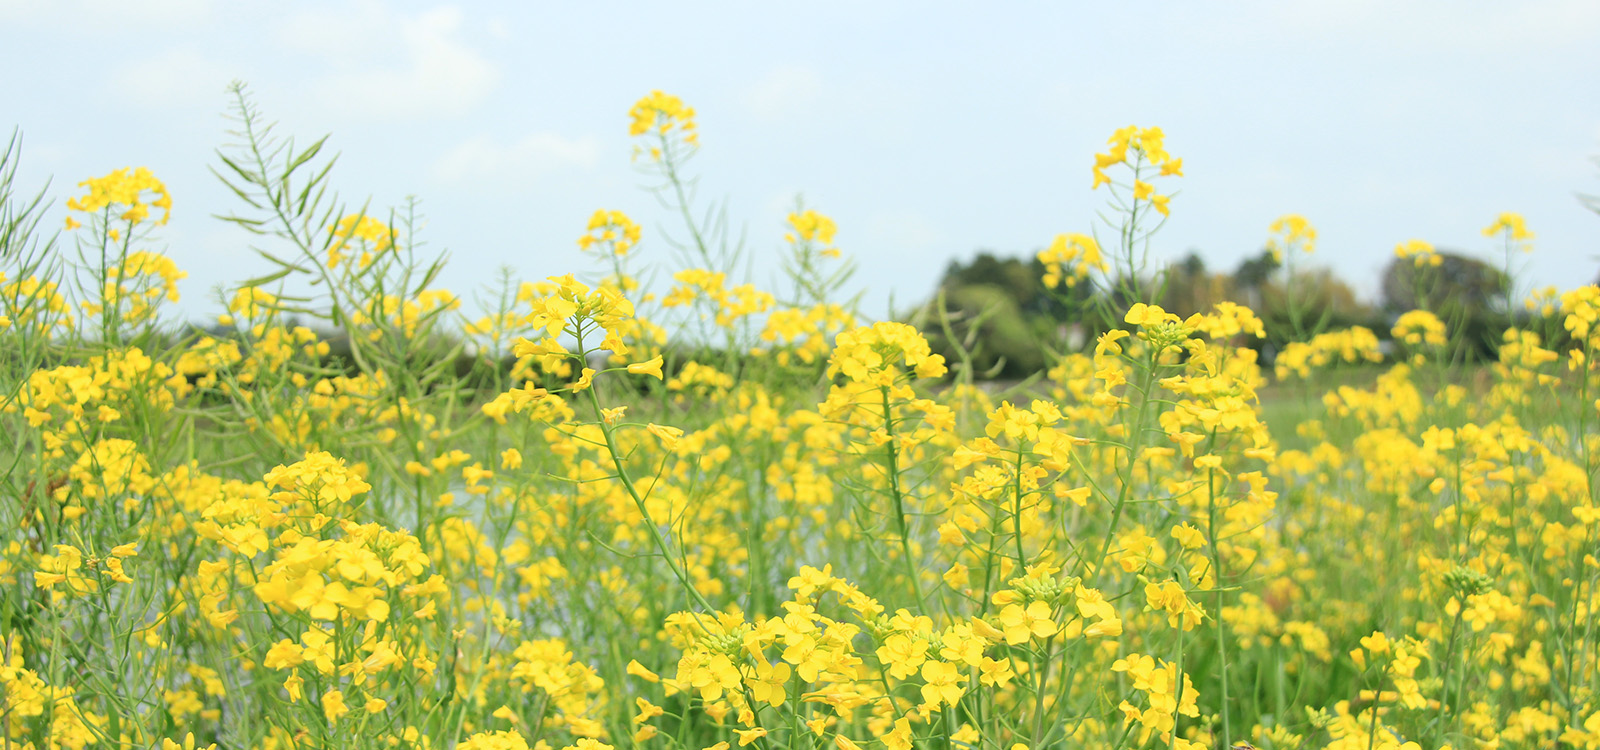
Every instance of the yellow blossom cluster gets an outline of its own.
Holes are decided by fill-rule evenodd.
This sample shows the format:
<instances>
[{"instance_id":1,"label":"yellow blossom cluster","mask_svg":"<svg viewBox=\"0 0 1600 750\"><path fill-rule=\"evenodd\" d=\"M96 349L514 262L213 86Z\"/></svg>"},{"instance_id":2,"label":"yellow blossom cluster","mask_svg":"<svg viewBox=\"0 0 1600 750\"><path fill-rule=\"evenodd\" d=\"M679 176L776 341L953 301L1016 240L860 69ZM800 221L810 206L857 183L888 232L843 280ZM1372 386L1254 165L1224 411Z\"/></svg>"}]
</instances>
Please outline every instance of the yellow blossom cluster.
<instances>
[{"instance_id":1,"label":"yellow blossom cluster","mask_svg":"<svg viewBox=\"0 0 1600 750\"><path fill-rule=\"evenodd\" d=\"M70 304L56 281L42 280L33 273L23 278L7 279L5 273L0 273L0 330L19 336L28 335L35 337L47 336L56 330L70 329L74 322Z\"/></svg>"},{"instance_id":2,"label":"yellow blossom cluster","mask_svg":"<svg viewBox=\"0 0 1600 750\"><path fill-rule=\"evenodd\" d=\"M1522 215L1514 212L1504 212L1499 215L1494 222L1482 230L1482 234L1486 237L1493 237L1500 236L1515 244L1524 252L1532 252L1531 240L1535 237L1534 233L1527 229L1526 221Z\"/></svg>"},{"instance_id":3,"label":"yellow blossom cluster","mask_svg":"<svg viewBox=\"0 0 1600 750\"><path fill-rule=\"evenodd\" d=\"M1037 258L1045 267L1043 282L1047 287L1054 288L1064 285L1070 289L1083 281L1094 271L1106 272L1107 265L1101 254L1098 244L1091 236L1075 233L1057 235L1046 249L1037 253Z\"/></svg>"},{"instance_id":4,"label":"yellow blossom cluster","mask_svg":"<svg viewBox=\"0 0 1600 750\"><path fill-rule=\"evenodd\" d=\"M380 254L399 249L396 244L393 230L389 224L369 215L359 213L344 216L328 228L329 242L325 251L327 268L334 269L344 266L348 267L351 261L355 259L355 269L366 270ZM353 242L360 253L355 256L346 255Z\"/></svg>"},{"instance_id":5,"label":"yellow blossom cluster","mask_svg":"<svg viewBox=\"0 0 1600 750\"><path fill-rule=\"evenodd\" d=\"M1314 369L1321 369L1336 363L1378 362L1382 360L1381 345L1376 335L1371 330L1361 326L1317 334L1307 341L1292 342L1279 354L1275 363L1276 374L1281 379L1293 376L1304 378L1309 377Z\"/></svg>"},{"instance_id":6,"label":"yellow blossom cluster","mask_svg":"<svg viewBox=\"0 0 1600 750\"><path fill-rule=\"evenodd\" d=\"M839 374L854 382L876 385L892 385L909 372L920 378L938 377L945 372L943 355L932 353L926 340L910 325L882 321L873 325L844 332L837 337L828 370L830 375Z\"/></svg>"},{"instance_id":7,"label":"yellow blossom cluster","mask_svg":"<svg viewBox=\"0 0 1600 750\"><path fill-rule=\"evenodd\" d=\"M597 246L609 249L610 253L619 256L625 256L640 241L642 233L641 227L621 211L600 209L596 211L591 217L586 228L586 233L580 237L577 242L581 250L588 250Z\"/></svg>"},{"instance_id":8,"label":"yellow blossom cluster","mask_svg":"<svg viewBox=\"0 0 1600 750\"><path fill-rule=\"evenodd\" d=\"M1282 261L1286 255L1298 250L1306 254L1314 253L1317 231L1305 217L1297 214L1288 214L1277 219L1268 227L1271 234L1267 246L1275 258Z\"/></svg>"},{"instance_id":9,"label":"yellow blossom cluster","mask_svg":"<svg viewBox=\"0 0 1600 750\"><path fill-rule=\"evenodd\" d=\"M635 137L654 133L666 145L678 140L690 148L698 145L698 134L694 108L685 105L679 97L656 90L634 104L630 112L629 135ZM660 161L663 155L662 146L650 146L649 152L653 161Z\"/></svg>"},{"instance_id":10,"label":"yellow blossom cluster","mask_svg":"<svg viewBox=\"0 0 1600 750\"><path fill-rule=\"evenodd\" d=\"M1395 256L1400 259L1409 259L1418 267L1430 266L1437 267L1442 264L1442 257L1435 250L1432 244L1419 239L1411 239L1396 245Z\"/></svg>"},{"instance_id":11,"label":"yellow blossom cluster","mask_svg":"<svg viewBox=\"0 0 1600 750\"><path fill-rule=\"evenodd\" d=\"M89 179L79 183L79 187L88 188L88 195L71 198L65 204L71 210L94 214L114 206L123 207L118 217L132 225L136 225L148 219L152 208L162 209L162 216L155 221L155 225L165 225L171 216L172 198L163 182L155 177L148 167L118 169L102 177ZM67 226L70 230L78 224L69 217Z\"/></svg>"},{"instance_id":12,"label":"yellow blossom cluster","mask_svg":"<svg viewBox=\"0 0 1600 750\"><path fill-rule=\"evenodd\" d=\"M1155 168L1157 177L1182 177L1182 159L1173 157L1164 149L1165 134L1160 127L1141 128L1132 125L1116 130L1108 141L1110 147L1108 152L1096 155L1093 170L1093 188L1097 189L1103 184L1113 184L1113 180L1104 170L1118 164L1126 164L1133 172L1132 195L1135 201L1144 201L1164 216L1168 215L1170 196L1156 193L1154 185L1145 181L1145 168Z\"/></svg>"},{"instance_id":13,"label":"yellow blossom cluster","mask_svg":"<svg viewBox=\"0 0 1600 750\"><path fill-rule=\"evenodd\" d=\"M1412 310L1401 315L1394 324L1392 333L1395 339L1411 346L1425 345L1431 347L1443 347L1447 341L1445 324L1434 314L1425 310Z\"/></svg>"},{"instance_id":14,"label":"yellow blossom cluster","mask_svg":"<svg viewBox=\"0 0 1600 750\"><path fill-rule=\"evenodd\" d=\"M832 244L838 228L833 219L814 210L807 209L801 212L788 214L787 220L792 231L785 235L785 241L794 244L799 242L810 243L820 246L817 251L824 257L839 257L841 251Z\"/></svg>"},{"instance_id":15,"label":"yellow blossom cluster","mask_svg":"<svg viewBox=\"0 0 1600 750\"><path fill-rule=\"evenodd\" d=\"M662 307L672 308L703 303L711 311L703 317L709 317L719 328L729 328L736 322L767 311L775 304L775 296L748 283L731 287L727 286L726 273L700 269L687 269L673 274L675 285L662 300Z\"/></svg>"}]
</instances>

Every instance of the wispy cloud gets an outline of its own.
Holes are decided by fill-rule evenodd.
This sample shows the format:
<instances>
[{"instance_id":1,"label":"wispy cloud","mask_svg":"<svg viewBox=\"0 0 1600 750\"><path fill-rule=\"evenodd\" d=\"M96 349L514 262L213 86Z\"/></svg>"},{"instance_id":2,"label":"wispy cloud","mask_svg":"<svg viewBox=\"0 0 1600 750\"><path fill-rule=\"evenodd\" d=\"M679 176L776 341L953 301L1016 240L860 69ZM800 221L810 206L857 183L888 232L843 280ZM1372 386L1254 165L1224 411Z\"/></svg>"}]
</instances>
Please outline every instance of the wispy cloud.
<instances>
[{"instance_id":1,"label":"wispy cloud","mask_svg":"<svg viewBox=\"0 0 1600 750\"><path fill-rule=\"evenodd\" d=\"M306 11L289 16L278 32L282 41L322 59L329 69L312 81L309 87L317 102L333 111L360 118L421 118L458 116L471 111L494 91L501 77L499 69L465 38L464 12L453 6L440 6L415 15L403 14L382 3L368 0L341 8Z\"/></svg>"},{"instance_id":2,"label":"wispy cloud","mask_svg":"<svg viewBox=\"0 0 1600 750\"><path fill-rule=\"evenodd\" d=\"M193 49L177 48L163 51L154 56L134 61L113 72L111 83L115 94L121 98L138 105L155 108L176 107L194 104L213 105L221 101L227 84L233 76L226 66Z\"/></svg>"},{"instance_id":3,"label":"wispy cloud","mask_svg":"<svg viewBox=\"0 0 1600 750\"><path fill-rule=\"evenodd\" d=\"M486 136L478 136L457 145L438 159L434 166L434 173L442 180L453 183L477 182L499 184L567 169L591 169L597 164L601 149L599 139L591 135L572 138L549 132L534 132L509 143L498 142Z\"/></svg>"}]
</instances>

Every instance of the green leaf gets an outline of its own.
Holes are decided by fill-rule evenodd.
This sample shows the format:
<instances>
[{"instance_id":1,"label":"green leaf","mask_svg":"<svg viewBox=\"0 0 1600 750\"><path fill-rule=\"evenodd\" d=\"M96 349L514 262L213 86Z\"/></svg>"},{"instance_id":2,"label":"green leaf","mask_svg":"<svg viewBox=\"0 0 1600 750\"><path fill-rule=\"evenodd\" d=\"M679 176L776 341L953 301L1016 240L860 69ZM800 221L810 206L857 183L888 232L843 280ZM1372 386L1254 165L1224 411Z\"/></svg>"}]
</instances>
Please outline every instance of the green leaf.
<instances>
[{"instance_id":1,"label":"green leaf","mask_svg":"<svg viewBox=\"0 0 1600 750\"><path fill-rule=\"evenodd\" d=\"M296 272L296 268L286 267L275 272L265 275L249 279L241 283L238 288L242 289L247 288L255 288L276 281Z\"/></svg>"},{"instance_id":2,"label":"green leaf","mask_svg":"<svg viewBox=\"0 0 1600 750\"><path fill-rule=\"evenodd\" d=\"M286 177L318 154L331 134L327 134L306 149L290 163L285 172Z\"/></svg>"},{"instance_id":3,"label":"green leaf","mask_svg":"<svg viewBox=\"0 0 1600 750\"><path fill-rule=\"evenodd\" d=\"M255 252L278 266L300 273L311 273L311 270L299 264L284 260L264 250L257 248L252 248Z\"/></svg>"}]
</instances>

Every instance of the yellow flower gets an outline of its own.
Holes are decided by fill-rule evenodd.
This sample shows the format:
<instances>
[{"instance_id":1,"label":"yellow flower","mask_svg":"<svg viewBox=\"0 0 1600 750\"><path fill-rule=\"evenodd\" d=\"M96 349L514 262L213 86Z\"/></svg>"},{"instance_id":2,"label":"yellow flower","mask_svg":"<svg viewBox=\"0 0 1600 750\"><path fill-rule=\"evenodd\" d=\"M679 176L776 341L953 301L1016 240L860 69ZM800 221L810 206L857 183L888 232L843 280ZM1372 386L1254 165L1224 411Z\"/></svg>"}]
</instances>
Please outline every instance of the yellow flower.
<instances>
[{"instance_id":1,"label":"yellow flower","mask_svg":"<svg viewBox=\"0 0 1600 750\"><path fill-rule=\"evenodd\" d=\"M1535 235L1527 229L1525 220L1520 214L1511 212L1500 213L1494 223L1485 228L1482 232L1485 237L1493 237L1503 233L1507 239L1516 242L1532 240ZM1531 246L1523 248L1530 251Z\"/></svg>"},{"instance_id":2,"label":"yellow flower","mask_svg":"<svg viewBox=\"0 0 1600 750\"><path fill-rule=\"evenodd\" d=\"M658 355L647 361L627 365L626 369L631 374L646 374L654 376L659 380L664 378L662 367L664 360L663 355Z\"/></svg>"},{"instance_id":3,"label":"yellow flower","mask_svg":"<svg viewBox=\"0 0 1600 750\"><path fill-rule=\"evenodd\" d=\"M113 557L103 561L106 568L106 576L115 582L124 583L132 583L133 579L125 573L123 566L123 562L121 558Z\"/></svg>"},{"instance_id":4,"label":"yellow flower","mask_svg":"<svg viewBox=\"0 0 1600 750\"><path fill-rule=\"evenodd\" d=\"M332 690L322 696L321 702L324 715L330 723L337 723L338 719L349 713L349 708L345 703L343 693L338 690Z\"/></svg>"},{"instance_id":5,"label":"yellow flower","mask_svg":"<svg viewBox=\"0 0 1600 750\"><path fill-rule=\"evenodd\" d=\"M980 663L980 683L987 686L1005 687L1015 676L1009 658L993 659L989 657L983 657Z\"/></svg>"},{"instance_id":6,"label":"yellow flower","mask_svg":"<svg viewBox=\"0 0 1600 750\"><path fill-rule=\"evenodd\" d=\"M1024 643L1035 637L1048 637L1058 632L1059 627L1054 620L1051 606L1043 601L1034 601L1025 606L1018 603L1009 604L1002 609L998 617L1005 634L1006 642L1012 646Z\"/></svg>"},{"instance_id":7,"label":"yellow flower","mask_svg":"<svg viewBox=\"0 0 1600 750\"><path fill-rule=\"evenodd\" d=\"M631 660L626 666L627 674L638 677L652 683L659 683L661 679L659 675L645 667L636 660Z\"/></svg>"},{"instance_id":8,"label":"yellow flower","mask_svg":"<svg viewBox=\"0 0 1600 750\"><path fill-rule=\"evenodd\" d=\"M1187 523L1174 527L1171 531L1171 536L1178 541L1183 548L1187 550L1198 549L1206 544L1202 531Z\"/></svg>"},{"instance_id":9,"label":"yellow flower","mask_svg":"<svg viewBox=\"0 0 1600 750\"><path fill-rule=\"evenodd\" d=\"M750 690L752 698L757 702L764 702L774 707L781 706L786 700L786 686L792 674L792 667L783 661L770 664L761 664L756 666L756 676L746 679L746 685Z\"/></svg>"},{"instance_id":10,"label":"yellow flower","mask_svg":"<svg viewBox=\"0 0 1600 750\"><path fill-rule=\"evenodd\" d=\"M1167 323L1179 323L1180 319L1176 315L1166 312L1161 306L1142 303L1134 303L1125 315L1125 322L1142 327L1149 327Z\"/></svg>"},{"instance_id":11,"label":"yellow flower","mask_svg":"<svg viewBox=\"0 0 1600 750\"><path fill-rule=\"evenodd\" d=\"M1184 631L1189 631L1203 622L1204 612L1202 607L1188 599L1184 588L1174 581L1165 581L1160 583L1150 583L1145 586L1148 610L1167 612L1170 627L1179 627Z\"/></svg>"},{"instance_id":12,"label":"yellow flower","mask_svg":"<svg viewBox=\"0 0 1600 750\"><path fill-rule=\"evenodd\" d=\"M909 719L902 717L894 721L893 729L882 737L884 743L888 750L912 750L913 740Z\"/></svg>"},{"instance_id":13,"label":"yellow flower","mask_svg":"<svg viewBox=\"0 0 1600 750\"><path fill-rule=\"evenodd\" d=\"M209 744L202 747L197 747L195 738L192 732L185 735L183 743L180 744L169 739L162 739L162 750L215 750L216 744Z\"/></svg>"},{"instance_id":14,"label":"yellow flower","mask_svg":"<svg viewBox=\"0 0 1600 750\"><path fill-rule=\"evenodd\" d=\"M456 746L456 750L529 750L529 746L523 736L515 730L504 730L502 731L483 732L471 735Z\"/></svg>"},{"instance_id":15,"label":"yellow flower","mask_svg":"<svg viewBox=\"0 0 1600 750\"><path fill-rule=\"evenodd\" d=\"M921 691L925 705L932 709L936 709L942 704L955 705L965 691L966 674L955 664L938 661L928 661L922 665L921 675L924 681Z\"/></svg>"},{"instance_id":16,"label":"yellow flower","mask_svg":"<svg viewBox=\"0 0 1600 750\"><path fill-rule=\"evenodd\" d=\"M671 451L677 447L679 440L684 434L683 430L675 427L660 425L653 423L647 424L647 430L652 434L656 436L666 450Z\"/></svg>"},{"instance_id":17,"label":"yellow flower","mask_svg":"<svg viewBox=\"0 0 1600 750\"><path fill-rule=\"evenodd\" d=\"M579 379L571 385L570 390L574 393L583 391L591 387L596 371L592 368L583 368Z\"/></svg>"}]
</instances>

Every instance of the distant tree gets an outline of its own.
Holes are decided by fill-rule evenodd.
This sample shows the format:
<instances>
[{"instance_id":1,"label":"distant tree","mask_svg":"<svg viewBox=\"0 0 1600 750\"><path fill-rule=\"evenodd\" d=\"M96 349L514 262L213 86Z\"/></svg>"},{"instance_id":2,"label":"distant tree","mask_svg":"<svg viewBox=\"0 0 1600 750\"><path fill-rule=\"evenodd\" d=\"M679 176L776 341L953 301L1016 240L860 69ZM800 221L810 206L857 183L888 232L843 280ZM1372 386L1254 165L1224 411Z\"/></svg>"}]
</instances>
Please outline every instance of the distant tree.
<instances>
[{"instance_id":1,"label":"distant tree","mask_svg":"<svg viewBox=\"0 0 1600 750\"><path fill-rule=\"evenodd\" d=\"M1318 267L1296 272L1292 291L1298 298L1298 304L1307 311L1313 322L1319 317L1325 315L1339 320L1367 316L1372 312L1351 286L1328 268ZM1272 316L1287 315L1288 295L1281 279L1273 279L1260 286L1261 300L1258 312Z\"/></svg>"},{"instance_id":2,"label":"distant tree","mask_svg":"<svg viewBox=\"0 0 1600 750\"><path fill-rule=\"evenodd\" d=\"M973 326L977 326L971 353L975 374L1012 379L1024 378L1045 368L1045 320L1024 314L1008 290L989 284L972 284L946 290L945 303L954 333L960 339L968 339ZM954 363L953 350L940 325L933 323L922 326L932 348ZM937 316L937 310L928 313Z\"/></svg>"},{"instance_id":3,"label":"distant tree","mask_svg":"<svg viewBox=\"0 0 1600 750\"><path fill-rule=\"evenodd\" d=\"M1439 251L1439 265L1416 263L1409 259L1396 258L1389 263L1382 276L1382 306L1385 311L1396 314L1417 308L1427 308L1439 312L1443 310L1460 310L1475 313L1493 310L1503 299L1509 280L1503 271L1482 260L1452 251Z\"/></svg>"},{"instance_id":4,"label":"distant tree","mask_svg":"<svg viewBox=\"0 0 1600 750\"><path fill-rule=\"evenodd\" d=\"M1236 288L1244 298L1239 302L1258 310L1262 304L1262 289L1270 280L1277 269L1281 267L1281 262L1271 250L1263 249L1259 255L1250 257L1243 260L1233 274L1233 280Z\"/></svg>"},{"instance_id":5,"label":"distant tree","mask_svg":"<svg viewBox=\"0 0 1600 750\"><path fill-rule=\"evenodd\" d=\"M1454 353L1464 357L1482 359L1494 357L1501 333L1511 322L1512 311L1504 309L1509 279L1503 271L1484 261L1458 253L1440 251L1438 265L1426 264L1418 265L1413 260L1398 258L1390 262L1382 277L1383 310L1392 316L1414 309L1426 309L1434 313L1445 323L1456 346Z\"/></svg>"},{"instance_id":6,"label":"distant tree","mask_svg":"<svg viewBox=\"0 0 1600 750\"><path fill-rule=\"evenodd\" d=\"M1096 289L1091 282L1082 282L1072 287L1047 288L1042 281L1045 269L1036 258L1002 257L990 250L981 250L969 261L950 261L939 284L947 316L956 339L975 341L974 368L977 373L1007 378L1023 378L1044 368L1046 347L1058 345L1062 329L1087 318ZM915 313L934 350L952 358L954 342L948 341L935 306L937 298ZM1088 321L1083 331L1098 330L1098 325Z\"/></svg>"},{"instance_id":7,"label":"distant tree","mask_svg":"<svg viewBox=\"0 0 1600 750\"><path fill-rule=\"evenodd\" d=\"M1170 268L1167 273L1161 303L1164 308L1182 317L1209 310L1219 302L1233 298L1234 294L1235 280L1227 274L1209 274L1204 258L1196 251L1191 250L1184 258Z\"/></svg>"},{"instance_id":8,"label":"distant tree","mask_svg":"<svg viewBox=\"0 0 1600 750\"><path fill-rule=\"evenodd\" d=\"M953 260L948 267L940 285L947 289L976 285L992 286L1007 291L1020 307L1028 307L1043 290L1038 274L1034 274L1029 265L1016 258L999 258L991 251L981 249L971 262L964 264Z\"/></svg>"},{"instance_id":9,"label":"distant tree","mask_svg":"<svg viewBox=\"0 0 1600 750\"><path fill-rule=\"evenodd\" d=\"M1207 269L1206 263L1197 250L1190 250L1186 256L1177 264L1185 276L1192 278L1197 277L1205 273Z\"/></svg>"}]
</instances>

